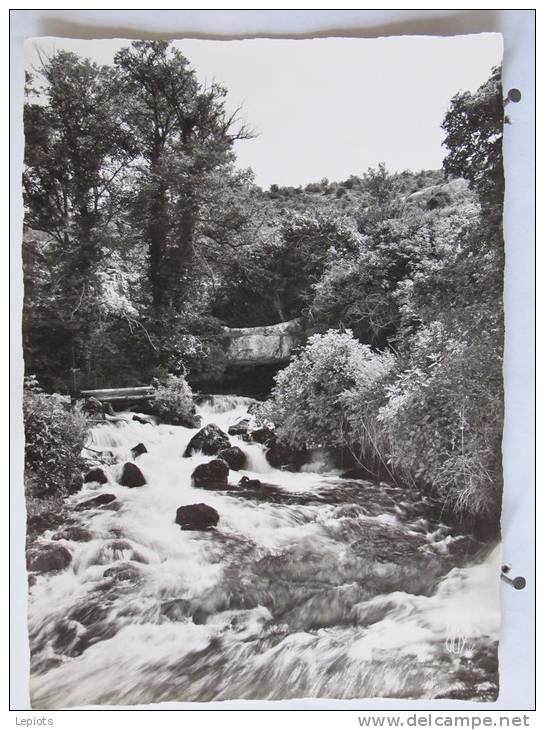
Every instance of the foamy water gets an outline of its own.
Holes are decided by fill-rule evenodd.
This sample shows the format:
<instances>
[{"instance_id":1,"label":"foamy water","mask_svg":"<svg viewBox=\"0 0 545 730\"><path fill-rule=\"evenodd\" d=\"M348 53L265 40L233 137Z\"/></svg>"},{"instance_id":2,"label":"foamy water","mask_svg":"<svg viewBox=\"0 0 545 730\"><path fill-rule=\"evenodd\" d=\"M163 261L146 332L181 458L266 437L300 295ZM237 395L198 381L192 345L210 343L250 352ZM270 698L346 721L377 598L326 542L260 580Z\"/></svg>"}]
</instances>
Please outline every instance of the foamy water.
<instances>
[{"instance_id":1,"label":"foamy water","mask_svg":"<svg viewBox=\"0 0 545 730\"><path fill-rule=\"evenodd\" d=\"M244 474L276 488L215 491L191 487L191 474L197 465L212 458L198 454L183 459L184 448L198 429L137 423L127 414L126 419L94 427L88 446L114 454L106 485L88 485L70 500L74 504L102 492L117 495L118 510L98 508L74 513L74 521L92 532L91 542L58 541L72 552L72 564L61 573L38 576L29 597L29 631L32 654L31 698L35 708L152 703L166 701L324 697L455 697L492 700L497 692L497 641L499 629L499 549L480 545L441 522L430 498L391 486L342 480L322 453L316 453L301 474L273 469L266 460L264 447L230 437L247 455L248 470L228 474L234 486ZM214 422L224 430L246 413L251 400L219 395L198 407L204 423ZM183 532L174 521L177 507L201 502L216 508L221 518L215 531ZM117 484L123 462L131 460L130 449L142 441L149 451L135 460L146 478L147 486L130 489ZM131 567L131 578L120 582L104 576L105 570L120 565Z\"/></svg>"}]
</instances>

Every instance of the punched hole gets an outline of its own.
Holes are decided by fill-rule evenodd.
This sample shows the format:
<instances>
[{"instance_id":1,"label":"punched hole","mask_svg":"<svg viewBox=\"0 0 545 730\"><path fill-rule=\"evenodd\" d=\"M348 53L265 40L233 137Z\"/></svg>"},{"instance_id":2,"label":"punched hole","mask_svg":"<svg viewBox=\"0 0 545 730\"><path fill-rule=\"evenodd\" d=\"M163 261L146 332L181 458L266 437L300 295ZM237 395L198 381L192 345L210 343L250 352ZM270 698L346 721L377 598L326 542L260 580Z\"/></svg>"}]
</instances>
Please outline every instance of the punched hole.
<instances>
[{"instance_id":1,"label":"punched hole","mask_svg":"<svg viewBox=\"0 0 545 730\"><path fill-rule=\"evenodd\" d=\"M520 102L522 95L519 89L517 88L513 88L508 91L508 92L507 96L510 101L516 103Z\"/></svg>"}]
</instances>

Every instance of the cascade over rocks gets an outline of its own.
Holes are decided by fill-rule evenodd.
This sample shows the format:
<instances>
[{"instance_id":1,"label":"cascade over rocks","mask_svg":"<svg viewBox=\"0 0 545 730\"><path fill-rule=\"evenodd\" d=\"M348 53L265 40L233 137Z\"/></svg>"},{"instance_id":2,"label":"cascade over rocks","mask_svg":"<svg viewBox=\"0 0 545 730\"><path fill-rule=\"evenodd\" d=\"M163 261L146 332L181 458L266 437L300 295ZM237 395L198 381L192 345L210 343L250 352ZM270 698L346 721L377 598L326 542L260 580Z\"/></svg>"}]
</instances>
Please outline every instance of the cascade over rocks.
<instances>
[{"instance_id":1,"label":"cascade over rocks","mask_svg":"<svg viewBox=\"0 0 545 730\"><path fill-rule=\"evenodd\" d=\"M228 488L228 479L229 467L226 461L222 459L214 459L207 463L201 464L196 467L192 474L192 482L195 487L208 488Z\"/></svg>"},{"instance_id":2,"label":"cascade over rocks","mask_svg":"<svg viewBox=\"0 0 545 730\"><path fill-rule=\"evenodd\" d=\"M108 479L103 469L99 467L92 469L84 475L83 483L91 483L95 482L100 484L104 484L108 482Z\"/></svg>"},{"instance_id":3,"label":"cascade over rocks","mask_svg":"<svg viewBox=\"0 0 545 730\"><path fill-rule=\"evenodd\" d=\"M70 553L64 546L55 544L46 544L37 546L29 551L27 558L27 566L29 570L42 573L59 571L64 569L71 563L72 557Z\"/></svg>"},{"instance_id":4,"label":"cascade over rocks","mask_svg":"<svg viewBox=\"0 0 545 730\"><path fill-rule=\"evenodd\" d=\"M122 473L119 482L121 485L131 488L140 487L146 484L146 481L139 467L131 462L126 462L123 466Z\"/></svg>"},{"instance_id":5,"label":"cascade over rocks","mask_svg":"<svg viewBox=\"0 0 545 730\"><path fill-rule=\"evenodd\" d=\"M232 470L237 471L245 468L247 460L246 456L240 448L236 446L232 446L222 450L218 453L218 457L224 460Z\"/></svg>"},{"instance_id":6,"label":"cascade over rocks","mask_svg":"<svg viewBox=\"0 0 545 730\"><path fill-rule=\"evenodd\" d=\"M196 452L200 451L204 454L209 456L218 454L223 449L230 448L231 445L227 434L220 429L216 424L208 424L192 437L185 450L183 456L190 457Z\"/></svg>"},{"instance_id":7,"label":"cascade over rocks","mask_svg":"<svg viewBox=\"0 0 545 730\"><path fill-rule=\"evenodd\" d=\"M182 621L190 615L191 607L190 600L177 598L161 603L161 614L165 616L170 620L175 622ZM191 505L195 507L200 505ZM183 507L178 509L184 509Z\"/></svg>"},{"instance_id":8,"label":"cascade over rocks","mask_svg":"<svg viewBox=\"0 0 545 730\"><path fill-rule=\"evenodd\" d=\"M138 443L135 447L131 448L131 454L133 458L137 458L139 456L144 453L147 453L148 451L146 447L143 443Z\"/></svg>"},{"instance_id":9,"label":"cascade over rocks","mask_svg":"<svg viewBox=\"0 0 545 730\"><path fill-rule=\"evenodd\" d=\"M180 525L182 530L207 530L216 526L219 521L219 513L212 507L202 502L197 504L181 506L177 509L175 522Z\"/></svg>"}]
</instances>

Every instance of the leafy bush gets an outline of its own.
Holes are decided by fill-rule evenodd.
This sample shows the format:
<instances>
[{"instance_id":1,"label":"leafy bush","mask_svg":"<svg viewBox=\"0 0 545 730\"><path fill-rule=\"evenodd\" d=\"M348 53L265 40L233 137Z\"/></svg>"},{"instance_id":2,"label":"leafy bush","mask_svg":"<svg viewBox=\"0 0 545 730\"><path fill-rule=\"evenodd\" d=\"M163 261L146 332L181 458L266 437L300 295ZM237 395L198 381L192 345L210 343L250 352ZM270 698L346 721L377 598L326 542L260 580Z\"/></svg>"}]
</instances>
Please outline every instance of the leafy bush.
<instances>
[{"instance_id":1,"label":"leafy bush","mask_svg":"<svg viewBox=\"0 0 545 730\"><path fill-rule=\"evenodd\" d=\"M494 351L494 336L484 330L481 339L471 341L447 329L439 321L417 332L412 341L410 361L388 390L388 402L379 410L378 419L389 446L389 457L393 468L407 480L416 479L432 485L456 511L498 517L501 501L501 425L502 413L501 358L486 357Z\"/></svg>"},{"instance_id":2,"label":"leafy bush","mask_svg":"<svg viewBox=\"0 0 545 730\"><path fill-rule=\"evenodd\" d=\"M186 380L182 375L178 376L170 374L161 382L154 380L154 392L152 397L154 410L163 420L173 425L186 425L191 420L194 413L194 404L192 396L192 391Z\"/></svg>"},{"instance_id":3,"label":"leafy bush","mask_svg":"<svg viewBox=\"0 0 545 730\"><path fill-rule=\"evenodd\" d=\"M80 480L84 462L81 452L85 442L89 425L79 402L72 406L70 397L57 394L46 394L39 386L35 377L31 376L25 379L23 404L25 433L25 479L28 492L37 496L55 493L65 494L76 479Z\"/></svg>"},{"instance_id":4,"label":"leafy bush","mask_svg":"<svg viewBox=\"0 0 545 730\"><path fill-rule=\"evenodd\" d=\"M350 437L346 432L347 425L345 406L348 392L357 389L359 393L382 391L378 385L393 366L395 360L391 354L376 354L368 346L358 342L349 331L343 333L331 330L322 335L314 335L286 368L278 373L270 399L261 407L259 415L274 422L280 439L296 447L345 446Z\"/></svg>"}]
</instances>

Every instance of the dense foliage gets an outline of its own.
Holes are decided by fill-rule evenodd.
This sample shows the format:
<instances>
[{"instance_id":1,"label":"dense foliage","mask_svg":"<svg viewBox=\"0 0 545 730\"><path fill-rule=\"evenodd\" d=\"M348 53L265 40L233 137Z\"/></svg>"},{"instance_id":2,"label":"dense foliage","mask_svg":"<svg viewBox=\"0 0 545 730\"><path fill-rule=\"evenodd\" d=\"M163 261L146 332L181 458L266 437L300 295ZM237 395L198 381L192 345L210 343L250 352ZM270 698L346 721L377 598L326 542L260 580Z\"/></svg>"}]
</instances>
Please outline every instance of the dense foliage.
<instances>
[{"instance_id":1,"label":"dense foliage","mask_svg":"<svg viewBox=\"0 0 545 730\"><path fill-rule=\"evenodd\" d=\"M393 366L394 357L389 353L379 354L373 352L370 347L357 341L350 331L343 333L330 331L325 334L312 336L305 347L293 359L289 366L278 373L271 397L260 409L260 415L277 424L279 437L297 447L340 446L345 445L346 416L342 405L347 393L355 389L373 391Z\"/></svg>"},{"instance_id":2,"label":"dense foliage","mask_svg":"<svg viewBox=\"0 0 545 730\"><path fill-rule=\"evenodd\" d=\"M46 496L52 493L66 494L73 485L80 482L84 462L81 453L86 440L89 423L79 404L72 405L69 397L56 394L47 394L39 387L34 377L25 378L25 385L23 405L24 409L25 441L25 475L27 490L31 496Z\"/></svg>"},{"instance_id":3,"label":"dense foliage","mask_svg":"<svg viewBox=\"0 0 545 730\"><path fill-rule=\"evenodd\" d=\"M429 484L460 510L497 517L501 496L503 244L501 226L503 198L501 73L498 68L476 92L455 95L444 119L446 156L443 171L389 173L383 165L336 183L326 179L296 188L273 185L265 192L254 185L251 171L237 169L233 142L252 136L228 109L226 90L217 84L203 85L182 53L164 42L138 41L119 51L112 66L102 66L61 51L28 79L25 118L24 346L27 372L36 374L45 388L66 393L86 387L113 387L161 380L155 399L167 420L190 414L191 388L213 388L225 371L221 327L267 325L302 316L314 335L286 369L278 373L271 397L262 410L277 424L279 437L294 446L329 445L349 449L357 460L398 480Z\"/></svg>"},{"instance_id":4,"label":"dense foliage","mask_svg":"<svg viewBox=\"0 0 545 730\"><path fill-rule=\"evenodd\" d=\"M153 400L153 409L161 419L168 423L175 425L184 425L188 422L188 418L194 413L194 405L191 388L183 376L177 376L169 374L162 383L158 380L154 383Z\"/></svg>"}]
</instances>

